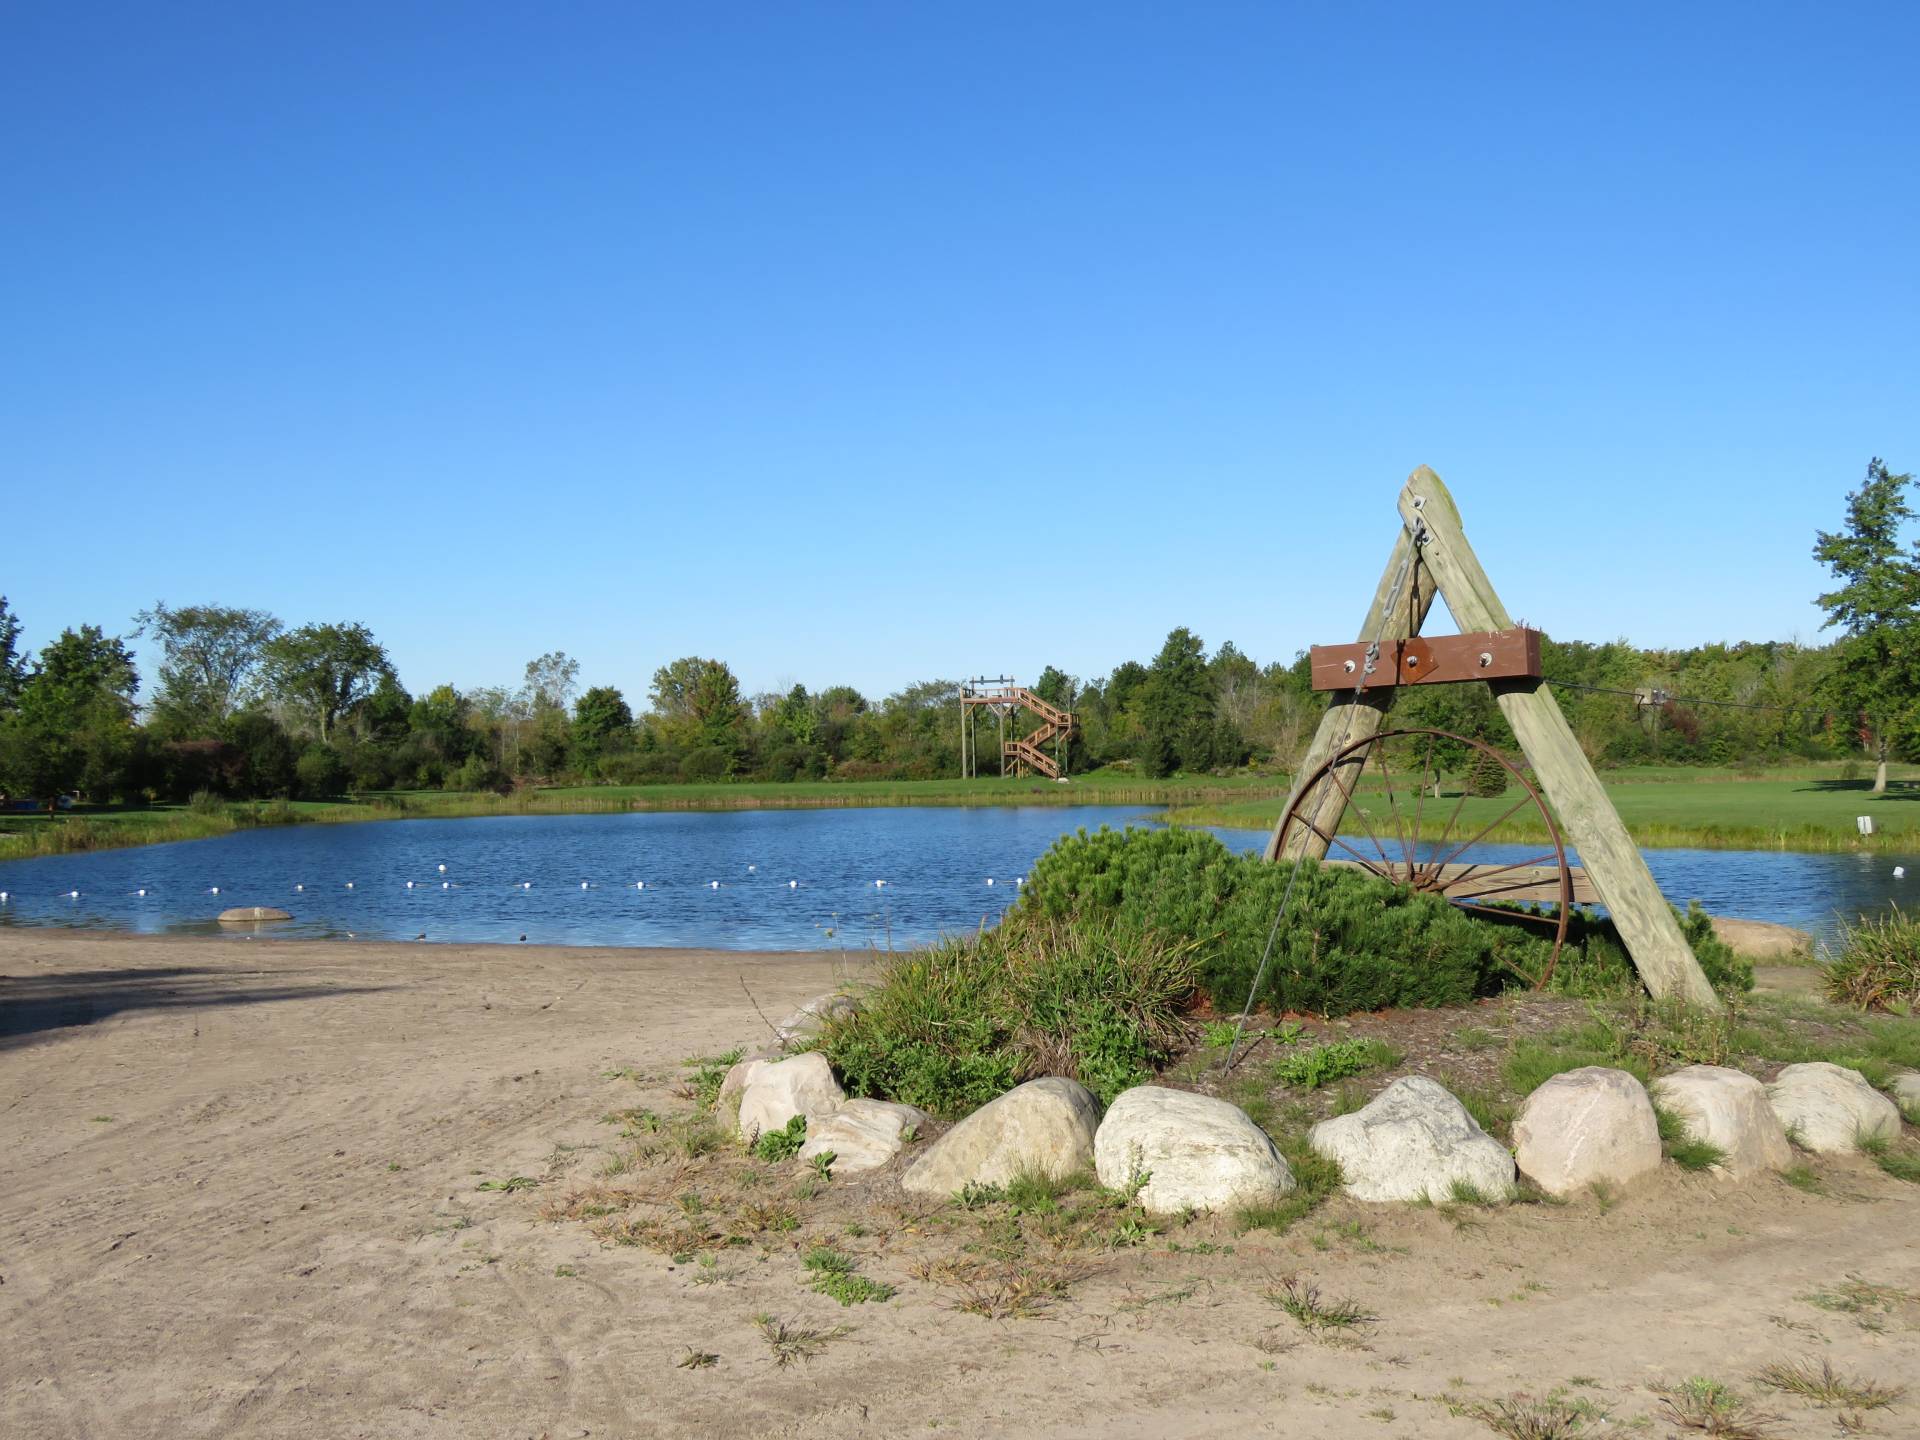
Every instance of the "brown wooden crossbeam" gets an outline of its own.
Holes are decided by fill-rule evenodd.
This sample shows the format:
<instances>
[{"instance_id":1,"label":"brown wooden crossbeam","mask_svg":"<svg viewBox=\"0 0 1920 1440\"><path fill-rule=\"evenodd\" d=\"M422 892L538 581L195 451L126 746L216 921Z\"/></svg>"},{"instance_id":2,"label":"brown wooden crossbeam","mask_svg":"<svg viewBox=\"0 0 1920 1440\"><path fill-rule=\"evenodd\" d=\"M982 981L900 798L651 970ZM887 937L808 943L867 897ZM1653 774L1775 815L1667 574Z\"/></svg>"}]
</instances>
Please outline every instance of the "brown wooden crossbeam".
<instances>
[{"instance_id":1,"label":"brown wooden crossbeam","mask_svg":"<svg viewBox=\"0 0 1920 1440\"><path fill-rule=\"evenodd\" d=\"M1374 674L1366 679L1367 690L1405 685L1503 679L1541 679L1541 632L1523 626L1505 630L1387 640L1382 643ZM1359 683L1369 645L1365 642L1311 647L1312 688L1316 691L1351 691Z\"/></svg>"}]
</instances>

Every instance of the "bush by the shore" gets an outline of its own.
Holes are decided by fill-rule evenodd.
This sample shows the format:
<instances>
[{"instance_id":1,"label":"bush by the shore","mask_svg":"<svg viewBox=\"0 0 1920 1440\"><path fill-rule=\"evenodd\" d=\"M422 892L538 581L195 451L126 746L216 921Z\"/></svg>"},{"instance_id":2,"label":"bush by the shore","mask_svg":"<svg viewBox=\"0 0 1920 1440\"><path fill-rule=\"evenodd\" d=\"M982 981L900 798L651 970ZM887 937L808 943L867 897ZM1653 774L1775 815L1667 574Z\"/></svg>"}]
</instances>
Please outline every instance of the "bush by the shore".
<instances>
[{"instance_id":1,"label":"bush by the shore","mask_svg":"<svg viewBox=\"0 0 1920 1440\"><path fill-rule=\"evenodd\" d=\"M1840 954L1825 969L1825 984L1830 1000L1864 1010L1882 1010L1905 1014L1920 1012L1920 923L1896 908L1891 915L1868 918L1843 927Z\"/></svg>"}]
</instances>

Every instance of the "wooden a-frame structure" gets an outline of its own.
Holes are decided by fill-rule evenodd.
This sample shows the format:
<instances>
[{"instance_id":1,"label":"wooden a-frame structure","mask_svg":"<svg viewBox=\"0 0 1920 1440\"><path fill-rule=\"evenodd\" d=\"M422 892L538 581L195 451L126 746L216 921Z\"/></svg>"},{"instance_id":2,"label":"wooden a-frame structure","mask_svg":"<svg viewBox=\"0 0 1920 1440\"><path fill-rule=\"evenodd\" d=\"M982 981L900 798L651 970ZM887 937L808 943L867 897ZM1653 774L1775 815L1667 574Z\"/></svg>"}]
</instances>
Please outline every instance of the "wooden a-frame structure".
<instances>
[{"instance_id":1,"label":"wooden a-frame structure","mask_svg":"<svg viewBox=\"0 0 1920 1440\"><path fill-rule=\"evenodd\" d=\"M1717 1009L1719 1002L1644 861L1544 681L1536 676L1487 680L1510 726L1650 993ZM1437 593L1463 631L1507 631L1514 625L1466 538L1459 512L1445 484L1423 465L1411 474L1397 499L1402 526L1358 638L1364 642L1388 642L1416 637ZM1392 681L1336 691L1296 772L1295 789L1266 848L1266 859L1323 859L1346 806L1346 794L1330 772L1317 786L1320 794L1303 797L1299 790L1328 762L1336 748L1379 734L1396 690ZM1297 827L1283 837L1284 817L1304 798L1317 818L1317 829Z\"/></svg>"}]
</instances>

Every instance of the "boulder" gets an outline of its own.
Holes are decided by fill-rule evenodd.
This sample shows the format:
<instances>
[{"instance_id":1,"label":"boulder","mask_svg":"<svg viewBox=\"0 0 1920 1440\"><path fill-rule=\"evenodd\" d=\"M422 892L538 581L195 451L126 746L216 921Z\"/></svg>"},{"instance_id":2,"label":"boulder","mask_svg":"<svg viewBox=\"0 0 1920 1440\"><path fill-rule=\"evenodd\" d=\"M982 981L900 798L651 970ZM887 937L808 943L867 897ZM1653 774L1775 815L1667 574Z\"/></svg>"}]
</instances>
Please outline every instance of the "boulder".
<instances>
[{"instance_id":1,"label":"boulder","mask_svg":"<svg viewBox=\"0 0 1920 1440\"><path fill-rule=\"evenodd\" d=\"M835 1174L864 1172L887 1165L907 1143L905 1133L909 1126L922 1131L929 1121L927 1115L913 1106L864 1098L849 1101L817 1121L810 1118L806 1141L799 1152L799 1158L807 1162L824 1153L833 1154L832 1170Z\"/></svg>"},{"instance_id":2,"label":"boulder","mask_svg":"<svg viewBox=\"0 0 1920 1440\"><path fill-rule=\"evenodd\" d=\"M1003 1184L1021 1172L1036 1172L1059 1178L1092 1164L1100 1109L1093 1095L1076 1081L1058 1077L1046 1077L1024 1083L973 1112L941 1137L904 1175L901 1186L910 1193L946 1197L970 1183L985 1185Z\"/></svg>"},{"instance_id":3,"label":"boulder","mask_svg":"<svg viewBox=\"0 0 1920 1440\"><path fill-rule=\"evenodd\" d=\"M742 1089L738 1127L740 1135L750 1143L759 1135L784 1128L795 1115L805 1115L810 1122L837 1109L847 1099L824 1057L811 1051L782 1061L764 1063Z\"/></svg>"},{"instance_id":4,"label":"boulder","mask_svg":"<svg viewBox=\"0 0 1920 1440\"><path fill-rule=\"evenodd\" d=\"M1657 1121L1648 1092L1636 1078L1623 1070L1594 1066L1568 1071L1550 1078L1525 1099L1512 1129L1518 1170L1550 1195L1563 1196L1581 1191L1598 1181L1619 1187L1658 1169L1662 1156Z\"/></svg>"},{"instance_id":5,"label":"boulder","mask_svg":"<svg viewBox=\"0 0 1920 1440\"><path fill-rule=\"evenodd\" d=\"M1739 1181L1761 1172L1783 1170L1792 1163L1792 1153L1781 1124L1768 1101L1766 1091L1759 1081L1741 1071L1711 1065L1694 1065L1659 1078L1652 1087L1653 1100L1679 1117L1689 1137L1709 1143L1725 1153L1716 1171Z\"/></svg>"},{"instance_id":6,"label":"boulder","mask_svg":"<svg viewBox=\"0 0 1920 1440\"><path fill-rule=\"evenodd\" d=\"M1240 1108L1220 1099L1156 1086L1142 1086L1125 1091L1113 1101L1094 1138L1095 1167L1101 1184L1122 1191L1144 1176L1137 1198L1147 1212L1159 1214L1198 1210L1221 1212L1275 1201L1295 1187L1294 1176L1268 1136Z\"/></svg>"},{"instance_id":7,"label":"boulder","mask_svg":"<svg viewBox=\"0 0 1920 1440\"><path fill-rule=\"evenodd\" d=\"M859 1008L858 1000L851 996L835 992L819 996L807 1001L784 1018L775 1028L776 1038L783 1045L818 1034L827 1020L853 1015Z\"/></svg>"},{"instance_id":8,"label":"boulder","mask_svg":"<svg viewBox=\"0 0 1920 1440\"><path fill-rule=\"evenodd\" d=\"M1779 1122L1801 1147L1819 1153L1853 1153L1862 1139L1894 1139L1901 1133L1901 1116L1895 1104L1871 1086L1858 1071L1826 1062L1788 1064L1767 1088L1768 1099Z\"/></svg>"},{"instance_id":9,"label":"boulder","mask_svg":"<svg viewBox=\"0 0 1920 1440\"><path fill-rule=\"evenodd\" d=\"M1366 1201L1448 1201L1458 1186L1467 1186L1491 1201L1508 1198L1516 1175L1512 1157L1498 1141L1484 1133L1461 1103L1438 1083L1421 1075L1399 1078L1360 1111L1321 1122L1308 1133L1313 1150L1340 1163L1347 1192Z\"/></svg>"},{"instance_id":10,"label":"boulder","mask_svg":"<svg viewBox=\"0 0 1920 1440\"><path fill-rule=\"evenodd\" d=\"M765 1047L749 1053L731 1067L722 1082L716 1098L716 1107L723 1106L732 1101L737 1102L737 1098L767 1064L780 1058L786 1053L777 1047Z\"/></svg>"},{"instance_id":11,"label":"boulder","mask_svg":"<svg viewBox=\"0 0 1920 1440\"><path fill-rule=\"evenodd\" d=\"M1920 1071L1904 1071L1895 1076L1892 1083L1891 1091L1897 1105L1910 1112L1920 1112Z\"/></svg>"},{"instance_id":12,"label":"boulder","mask_svg":"<svg viewBox=\"0 0 1920 1440\"><path fill-rule=\"evenodd\" d=\"M293 918L289 912L273 907L252 906L231 908L221 912L217 918L219 922L230 923L251 923L288 921Z\"/></svg>"}]
</instances>

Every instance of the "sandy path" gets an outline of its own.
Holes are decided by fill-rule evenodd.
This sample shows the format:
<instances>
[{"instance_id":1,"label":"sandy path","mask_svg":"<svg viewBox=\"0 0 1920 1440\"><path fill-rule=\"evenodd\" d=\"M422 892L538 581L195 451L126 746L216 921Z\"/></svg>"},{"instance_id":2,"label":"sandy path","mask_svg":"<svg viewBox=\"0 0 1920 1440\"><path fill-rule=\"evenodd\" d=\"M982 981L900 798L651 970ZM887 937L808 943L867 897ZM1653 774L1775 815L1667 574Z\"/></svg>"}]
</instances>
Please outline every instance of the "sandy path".
<instances>
[{"instance_id":1,"label":"sandy path","mask_svg":"<svg viewBox=\"0 0 1920 1440\"><path fill-rule=\"evenodd\" d=\"M801 1289L789 1257L746 1256L713 1286L643 1249L601 1249L578 1223L542 1224L535 1211L609 1140L602 1111L640 1101L664 1106L681 1057L753 1039L760 1028L739 979L771 1014L832 983L830 956L165 940L15 931L0 943L0 1433L9 1436L489 1436L1200 1435L1483 1436L1491 1432L1438 1400L1563 1387L1615 1412L1606 1434L1658 1412L1648 1384L1702 1373L1739 1385L1765 1361L1811 1355L1917 1391L1900 1407L1867 1415L1863 1434L1920 1434L1920 1303L1897 1294L1858 1314L1821 1308L1801 1298L1852 1276L1909 1296L1920 1291L1920 1192L1853 1161L1823 1166L1829 1195L1807 1195L1771 1180L1736 1189L1670 1176L1612 1206L1521 1207L1460 1229L1436 1211L1337 1204L1283 1239L1238 1236L1207 1222L1110 1260L1046 1318L992 1323L954 1310L951 1296L905 1277L904 1252L870 1268L902 1286L898 1300L848 1311ZM1272 1277L1297 1269L1382 1317L1361 1345L1303 1343L1261 1295ZM855 1327L809 1364L776 1370L751 1320L766 1310L798 1323ZM1774 1435L1835 1435L1833 1413L1770 1396ZM478 1181L518 1173L550 1180L531 1195L477 1192ZM675 1368L689 1345L722 1357L711 1370ZM1166 1241L1232 1245L1232 1254L1170 1253ZM1364 1240L1330 1228L1357 1219Z\"/></svg>"}]
</instances>

